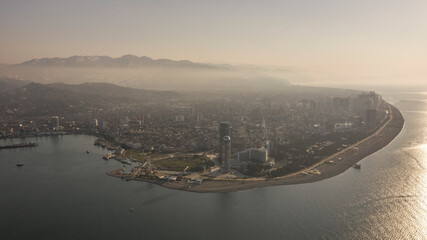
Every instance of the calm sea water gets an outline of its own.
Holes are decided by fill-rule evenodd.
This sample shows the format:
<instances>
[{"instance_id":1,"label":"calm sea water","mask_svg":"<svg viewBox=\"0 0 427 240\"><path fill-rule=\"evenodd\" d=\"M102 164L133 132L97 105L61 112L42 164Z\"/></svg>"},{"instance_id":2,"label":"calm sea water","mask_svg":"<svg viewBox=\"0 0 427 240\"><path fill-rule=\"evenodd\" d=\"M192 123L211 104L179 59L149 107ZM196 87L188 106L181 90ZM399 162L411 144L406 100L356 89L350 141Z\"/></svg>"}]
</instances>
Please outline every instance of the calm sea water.
<instances>
[{"instance_id":1,"label":"calm sea water","mask_svg":"<svg viewBox=\"0 0 427 240\"><path fill-rule=\"evenodd\" d=\"M362 170L351 169L338 176L315 183L286 186L276 186L231 193L220 193L198 194L168 189L143 182L127 181L106 176L105 172L121 167L115 160L105 161L100 158L108 151L93 146L94 136L80 136L48 137L28 139L40 143L37 148L5 150L0 150L0 239L427 239L427 93L405 93L393 94L387 93L386 98L401 110L406 120L402 133L387 147L361 161ZM14 166L20 161L26 165L21 168ZM0 144L7 144L12 140L0 140Z\"/></svg>"}]
</instances>

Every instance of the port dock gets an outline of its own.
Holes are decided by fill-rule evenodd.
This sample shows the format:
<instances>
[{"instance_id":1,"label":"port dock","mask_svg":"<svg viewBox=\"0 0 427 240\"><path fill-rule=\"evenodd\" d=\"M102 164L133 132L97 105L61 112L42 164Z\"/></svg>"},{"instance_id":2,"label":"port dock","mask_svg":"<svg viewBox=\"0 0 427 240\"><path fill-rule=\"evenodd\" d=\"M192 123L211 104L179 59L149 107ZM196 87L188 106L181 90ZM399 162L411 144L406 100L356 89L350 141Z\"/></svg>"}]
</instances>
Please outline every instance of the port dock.
<instances>
[{"instance_id":1,"label":"port dock","mask_svg":"<svg viewBox=\"0 0 427 240\"><path fill-rule=\"evenodd\" d=\"M39 145L36 143L29 142L27 143L23 143L15 144L0 146L0 149L9 149L16 148L31 147L35 147Z\"/></svg>"}]
</instances>

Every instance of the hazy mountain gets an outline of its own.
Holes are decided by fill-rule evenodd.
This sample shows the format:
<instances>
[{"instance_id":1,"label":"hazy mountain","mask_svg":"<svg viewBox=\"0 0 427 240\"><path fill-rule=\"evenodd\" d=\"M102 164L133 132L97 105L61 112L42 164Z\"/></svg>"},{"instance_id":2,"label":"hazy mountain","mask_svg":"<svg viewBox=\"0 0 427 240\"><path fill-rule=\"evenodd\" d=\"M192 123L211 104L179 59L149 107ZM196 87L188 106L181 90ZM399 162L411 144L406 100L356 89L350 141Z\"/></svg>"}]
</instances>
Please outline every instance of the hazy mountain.
<instances>
[{"instance_id":1,"label":"hazy mountain","mask_svg":"<svg viewBox=\"0 0 427 240\"><path fill-rule=\"evenodd\" d=\"M155 60L148 57L139 57L131 55L126 55L119 58L113 58L106 56L75 56L67 58L51 58L33 59L20 64L10 66L0 69L0 75L27 80L28 81L40 83L54 83L61 82L69 84L76 84L100 82L106 82L132 88L158 90L187 91L197 91L201 90L205 91L220 90L262 90L275 89L288 86L288 82L280 77L263 73L259 71L253 71L236 67L229 65L220 65L197 63L185 60L179 61L164 59Z\"/></svg>"},{"instance_id":2,"label":"hazy mountain","mask_svg":"<svg viewBox=\"0 0 427 240\"><path fill-rule=\"evenodd\" d=\"M8 79L6 80L0 80L0 89L8 89L8 91L2 91L2 96L14 100L27 100L36 101L44 99L45 100L59 100L91 101L95 102L100 101L149 101L161 99L171 99L181 97L179 93L168 91L142 90L119 86L108 83L87 83L75 85L62 83L44 84ZM4 101L8 101L6 98Z\"/></svg>"},{"instance_id":3,"label":"hazy mountain","mask_svg":"<svg viewBox=\"0 0 427 240\"><path fill-rule=\"evenodd\" d=\"M224 67L215 66L207 64L196 63L186 60L182 60L178 61L166 59L157 59L157 60L144 56L139 57L134 55L125 55L118 58L112 58L108 56L74 56L67 58L49 58L33 59L14 66L31 66L54 67L85 67L126 68L151 67L167 67L190 68L215 69L219 69Z\"/></svg>"}]
</instances>

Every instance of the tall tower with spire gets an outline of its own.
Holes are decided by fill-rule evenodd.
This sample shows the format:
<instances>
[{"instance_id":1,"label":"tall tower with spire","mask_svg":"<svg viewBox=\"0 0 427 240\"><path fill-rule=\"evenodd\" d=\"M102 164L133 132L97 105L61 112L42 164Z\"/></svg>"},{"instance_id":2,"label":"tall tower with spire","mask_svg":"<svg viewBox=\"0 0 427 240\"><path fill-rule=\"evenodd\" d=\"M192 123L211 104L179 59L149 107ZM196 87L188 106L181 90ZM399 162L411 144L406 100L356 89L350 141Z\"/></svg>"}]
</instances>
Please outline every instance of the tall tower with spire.
<instances>
[{"instance_id":1,"label":"tall tower with spire","mask_svg":"<svg viewBox=\"0 0 427 240\"><path fill-rule=\"evenodd\" d=\"M231 171L231 140L230 136L224 136L223 140L222 149L222 159L223 171L228 173L229 172Z\"/></svg>"},{"instance_id":2,"label":"tall tower with spire","mask_svg":"<svg viewBox=\"0 0 427 240\"><path fill-rule=\"evenodd\" d=\"M267 130L265 122L265 117L263 117L262 126L261 124L262 128L262 134L263 140L267 139Z\"/></svg>"},{"instance_id":3,"label":"tall tower with spire","mask_svg":"<svg viewBox=\"0 0 427 240\"><path fill-rule=\"evenodd\" d=\"M269 143L267 133L267 129L265 121L265 117L263 117L263 119L261 127L262 132L263 146L264 148L269 149Z\"/></svg>"},{"instance_id":4,"label":"tall tower with spire","mask_svg":"<svg viewBox=\"0 0 427 240\"><path fill-rule=\"evenodd\" d=\"M221 164L223 160L223 151L222 151L224 143L224 137L227 136L231 137L231 127L229 122L222 122L220 123L219 134L219 157L218 159Z\"/></svg>"}]
</instances>

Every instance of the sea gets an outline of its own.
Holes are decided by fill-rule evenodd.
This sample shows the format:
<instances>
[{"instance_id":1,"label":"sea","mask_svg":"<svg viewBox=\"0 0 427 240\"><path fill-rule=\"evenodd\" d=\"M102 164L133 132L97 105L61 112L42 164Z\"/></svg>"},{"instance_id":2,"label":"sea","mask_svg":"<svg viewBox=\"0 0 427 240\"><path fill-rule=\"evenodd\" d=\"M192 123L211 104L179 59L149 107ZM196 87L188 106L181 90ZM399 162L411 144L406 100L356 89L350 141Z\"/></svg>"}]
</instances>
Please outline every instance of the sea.
<instances>
[{"instance_id":1,"label":"sea","mask_svg":"<svg viewBox=\"0 0 427 240\"><path fill-rule=\"evenodd\" d=\"M170 189L140 181L129 181L107 176L106 172L122 167L121 163L114 160L105 161L101 157L109 152L93 145L95 136L75 135L0 140L1 145L26 141L38 142L38 147L0 150L0 239L10 240L17 239L226 239L427 239L427 93L390 93L382 93L385 99L400 109L406 121L402 132L385 148L360 161L361 170L351 168L337 176L314 183L268 187L229 193L194 193ZM23 163L24 167L17 167L16 163Z\"/></svg>"}]
</instances>

